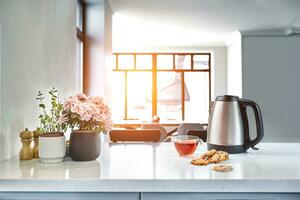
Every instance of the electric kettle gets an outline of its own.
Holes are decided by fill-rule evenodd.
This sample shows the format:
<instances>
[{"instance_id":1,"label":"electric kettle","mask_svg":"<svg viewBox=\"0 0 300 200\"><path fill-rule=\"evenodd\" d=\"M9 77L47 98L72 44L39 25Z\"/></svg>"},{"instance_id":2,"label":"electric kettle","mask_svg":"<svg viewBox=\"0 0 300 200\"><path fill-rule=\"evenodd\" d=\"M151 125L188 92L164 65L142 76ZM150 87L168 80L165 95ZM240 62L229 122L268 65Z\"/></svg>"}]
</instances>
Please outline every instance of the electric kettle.
<instances>
[{"instance_id":1,"label":"electric kettle","mask_svg":"<svg viewBox=\"0 0 300 200\"><path fill-rule=\"evenodd\" d=\"M250 148L257 150L255 146L261 141L264 135L263 124L261 112L258 104L253 101L247 99L243 99L236 96L224 95L226 96L218 96L215 101L213 105L209 119L207 134L207 146L208 150L213 149L226 151L229 153L239 153L246 152ZM247 106L253 109L255 118L257 135L255 139L250 139L248 119L246 110Z\"/></svg>"}]
</instances>

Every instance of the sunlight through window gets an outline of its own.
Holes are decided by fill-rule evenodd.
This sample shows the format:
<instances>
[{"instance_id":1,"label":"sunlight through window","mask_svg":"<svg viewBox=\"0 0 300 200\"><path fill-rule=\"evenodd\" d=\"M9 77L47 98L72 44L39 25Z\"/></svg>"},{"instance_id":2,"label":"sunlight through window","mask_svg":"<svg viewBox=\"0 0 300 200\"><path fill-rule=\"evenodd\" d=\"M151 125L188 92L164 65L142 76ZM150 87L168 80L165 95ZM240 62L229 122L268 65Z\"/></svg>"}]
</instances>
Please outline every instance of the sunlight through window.
<instances>
[{"instance_id":1,"label":"sunlight through window","mask_svg":"<svg viewBox=\"0 0 300 200\"><path fill-rule=\"evenodd\" d=\"M112 110L114 121L127 120L150 121L153 116L159 116L162 122L180 123L182 121L190 122L207 123L208 119L208 113L210 98L209 94L211 89L210 76L210 53L119 53L115 53L115 66L113 74L113 95Z\"/></svg>"}]
</instances>

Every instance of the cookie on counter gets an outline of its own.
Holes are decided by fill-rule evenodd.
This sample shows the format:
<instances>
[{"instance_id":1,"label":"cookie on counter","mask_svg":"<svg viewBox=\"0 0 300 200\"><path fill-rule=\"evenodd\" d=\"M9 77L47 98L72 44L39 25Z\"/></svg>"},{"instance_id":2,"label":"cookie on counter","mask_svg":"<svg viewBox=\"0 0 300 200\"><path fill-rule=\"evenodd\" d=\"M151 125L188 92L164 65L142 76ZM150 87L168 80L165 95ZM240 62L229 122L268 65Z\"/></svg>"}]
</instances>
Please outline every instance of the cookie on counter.
<instances>
[{"instance_id":1,"label":"cookie on counter","mask_svg":"<svg viewBox=\"0 0 300 200\"><path fill-rule=\"evenodd\" d=\"M212 169L217 172L229 172L233 171L233 167L230 165L217 165L212 168Z\"/></svg>"},{"instance_id":2,"label":"cookie on counter","mask_svg":"<svg viewBox=\"0 0 300 200\"><path fill-rule=\"evenodd\" d=\"M204 166L209 164L209 161L202 159L193 159L191 162L191 164L199 166Z\"/></svg>"},{"instance_id":3,"label":"cookie on counter","mask_svg":"<svg viewBox=\"0 0 300 200\"><path fill-rule=\"evenodd\" d=\"M223 151L216 151L215 149L211 149L213 150L208 151L202 155L201 156L199 159L193 159L191 162L191 164L199 166L207 165L213 163L219 163L225 161L229 159L229 154L227 152Z\"/></svg>"}]
</instances>

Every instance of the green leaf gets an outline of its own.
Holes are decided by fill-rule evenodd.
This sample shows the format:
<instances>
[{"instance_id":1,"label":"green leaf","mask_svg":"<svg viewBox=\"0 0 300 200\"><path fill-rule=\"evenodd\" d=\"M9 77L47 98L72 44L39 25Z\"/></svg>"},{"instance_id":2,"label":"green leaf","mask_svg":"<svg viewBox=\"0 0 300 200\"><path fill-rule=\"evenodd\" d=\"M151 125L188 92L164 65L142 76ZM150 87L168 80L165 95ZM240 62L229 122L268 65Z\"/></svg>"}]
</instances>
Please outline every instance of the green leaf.
<instances>
[{"instance_id":1,"label":"green leaf","mask_svg":"<svg viewBox=\"0 0 300 200\"><path fill-rule=\"evenodd\" d=\"M50 108L46 110L46 106L42 101L45 97L41 91L38 91L37 97L36 99L40 101L39 106L39 107L43 109L43 111L39 116L40 121L40 125L43 130L47 132L56 131L64 131L68 128L69 124L58 124L58 121L60 117L63 112L63 104L62 104L58 101L59 91L54 87L52 87L52 88L48 90L48 92L50 100ZM72 122L72 123L76 123L74 124L75 126L77 122ZM70 117L70 115L67 116ZM77 117L76 114L75 117ZM71 123L70 122L70 124L71 127Z\"/></svg>"},{"instance_id":2,"label":"green leaf","mask_svg":"<svg viewBox=\"0 0 300 200\"><path fill-rule=\"evenodd\" d=\"M59 112L59 113L63 110L63 106L59 104L57 107L57 108Z\"/></svg>"}]
</instances>

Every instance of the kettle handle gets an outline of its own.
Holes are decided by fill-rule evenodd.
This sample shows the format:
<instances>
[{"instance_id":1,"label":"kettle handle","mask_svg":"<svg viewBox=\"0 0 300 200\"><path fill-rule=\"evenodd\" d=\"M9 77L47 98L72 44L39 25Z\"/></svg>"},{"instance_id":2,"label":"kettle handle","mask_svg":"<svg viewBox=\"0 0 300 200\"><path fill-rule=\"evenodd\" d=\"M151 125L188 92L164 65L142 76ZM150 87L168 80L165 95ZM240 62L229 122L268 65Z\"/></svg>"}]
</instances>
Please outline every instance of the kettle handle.
<instances>
[{"instance_id":1,"label":"kettle handle","mask_svg":"<svg viewBox=\"0 0 300 200\"><path fill-rule=\"evenodd\" d=\"M240 100L242 107L244 113L246 113L246 107L248 106L252 108L254 112L256 125L256 129L257 135L255 139L246 141L245 145L247 149L251 147L253 149L257 150L257 148L253 147L256 145L263 139L264 133L262 117L261 111L258 105L258 104L253 101L246 99L240 99ZM249 131L249 127L248 127L247 134L246 138L250 138ZM247 117L245 120L249 121L248 120Z\"/></svg>"}]
</instances>

